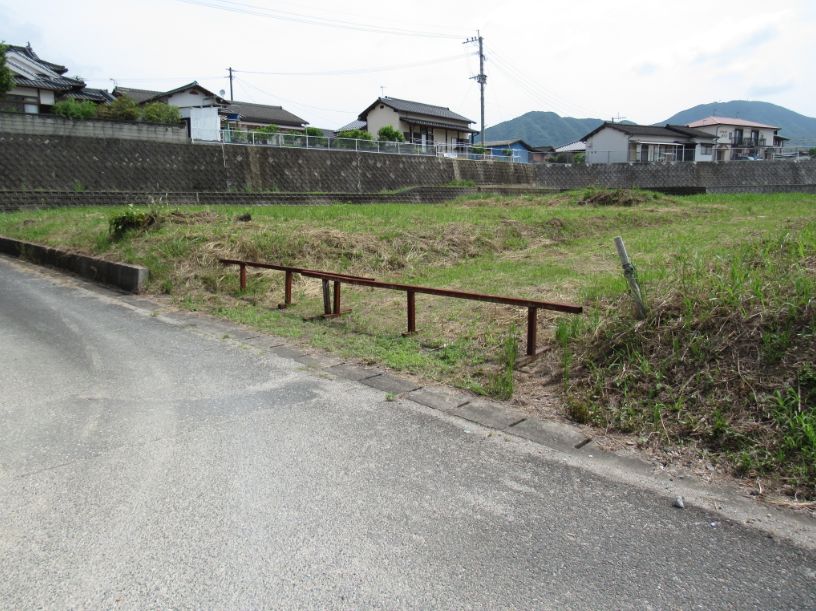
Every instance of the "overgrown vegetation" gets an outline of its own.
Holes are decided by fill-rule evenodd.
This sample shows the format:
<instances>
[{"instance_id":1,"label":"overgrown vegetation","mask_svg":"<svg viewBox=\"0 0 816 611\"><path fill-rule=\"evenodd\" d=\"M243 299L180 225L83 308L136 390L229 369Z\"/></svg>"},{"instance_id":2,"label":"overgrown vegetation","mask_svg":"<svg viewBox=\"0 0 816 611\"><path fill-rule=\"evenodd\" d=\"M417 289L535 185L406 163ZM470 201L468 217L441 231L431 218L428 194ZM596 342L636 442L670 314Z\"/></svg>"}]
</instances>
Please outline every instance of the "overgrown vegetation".
<instances>
[{"instance_id":1,"label":"overgrown vegetation","mask_svg":"<svg viewBox=\"0 0 816 611\"><path fill-rule=\"evenodd\" d=\"M600 304L600 323L594 328L561 325L566 369L576 364L584 368L568 384L569 409L574 418L611 430L640 434L644 445L694 446L748 478L779 477L786 493L816 499L816 273L816 221L803 224L795 223L772 236L752 237L745 242L708 253L680 250L670 279L652 289L651 307L646 320L638 323L630 316L626 297Z\"/></svg>"},{"instance_id":2,"label":"overgrown vegetation","mask_svg":"<svg viewBox=\"0 0 816 611\"><path fill-rule=\"evenodd\" d=\"M816 196L799 194L670 197L643 191L586 190L552 195L503 197L481 194L440 205L342 205L303 207L129 207L44 210L0 214L0 233L150 267L150 291L170 294L179 306L210 312L348 357L376 363L498 397L510 396L534 410L549 410L542 397L564 394L571 418L623 434L666 460L702 459L800 499L816 497L814 468L814 279L816 275ZM343 301L353 312L337 320L305 323L302 318L322 310L319 282L297 279L292 310L278 311L284 274L250 271L246 292L239 291L237 270L219 266L217 257L263 260L419 284L585 304L583 316L540 315L542 344L551 338L555 361L542 360L526 374L513 369L526 314L513 308L425 296L417 298L417 335L403 338L405 306L403 294L344 287ZM622 234L637 268L649 309L647 320L635 322L612 239Z\"/></svg>"},{"instance_id":3,"label":"overgrown vegetation","mask_svg":"<svg viewBox=\"0 0 816 611\"><path fill-rule=\"evenodd\" d=\"M6 62L6 54L8 46L1 42L0 43L0 96L11 90L14 84L13 75Z\"/></svg>"}]
</instances>

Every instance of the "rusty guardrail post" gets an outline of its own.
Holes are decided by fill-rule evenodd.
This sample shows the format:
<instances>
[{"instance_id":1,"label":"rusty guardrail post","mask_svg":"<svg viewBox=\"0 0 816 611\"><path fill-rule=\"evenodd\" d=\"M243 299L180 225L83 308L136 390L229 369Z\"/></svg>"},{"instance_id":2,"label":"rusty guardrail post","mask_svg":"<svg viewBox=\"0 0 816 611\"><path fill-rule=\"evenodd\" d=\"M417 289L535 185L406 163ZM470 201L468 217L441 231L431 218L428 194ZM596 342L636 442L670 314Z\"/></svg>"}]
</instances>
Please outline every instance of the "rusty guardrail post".
<instances>
[{"instance_id":1,"label":"rusty guardrail post","mask_svg":"<svg viewBox=\"0 0 816 611\"><path fill-rule=\"evenodd\" d=\"M328 315L332 313L332 310L330 301L329 280L325 279L322 279L322 291L323 297L324 315Z\"/></svg>"},{"instance_id":2,"label":"rusty guardrail post","mask_svg":"<svg viewBox=\"0 0 816 611\"><path fill-rule=\"evenodd\" d=\"M407 297L407 328L408 326L407 335L416 334L416 322L415 299L415 292L410 290L406 291Z\"/></svg>"},{"instance_id":3,"label":"rusty guardrail post","mask_svg":"<svg viewBox=\"0 0 816 611\"><path fill-rule=\"evenodd\" d=\"M341 312L341 283L338 281L334 281L333 286L333 314L336 316L340 316Z\"/></svg>"},{"instance_id":4,"label":"rusty guardrail post","mask_svg":"<svg viewBox=\"0 0 816 611\"><path fill-rule=\"evenodd\" d=\"M293 273L290 271L285 271L285 294L284 305L287 307L291 305L292 301L292 285Z\"/></svg>"},{"instance_id":5,"label":"rusty guardrail post","mask_svg":"<svg viewBox=\"0 0 816 611\"><path fill-rule=\"evenodd\" d=\"M527 343L526 354L529 356L535 356L537 339L537 308L533 307L528 307L527 334Z\"/></svg>"}]
</instances>

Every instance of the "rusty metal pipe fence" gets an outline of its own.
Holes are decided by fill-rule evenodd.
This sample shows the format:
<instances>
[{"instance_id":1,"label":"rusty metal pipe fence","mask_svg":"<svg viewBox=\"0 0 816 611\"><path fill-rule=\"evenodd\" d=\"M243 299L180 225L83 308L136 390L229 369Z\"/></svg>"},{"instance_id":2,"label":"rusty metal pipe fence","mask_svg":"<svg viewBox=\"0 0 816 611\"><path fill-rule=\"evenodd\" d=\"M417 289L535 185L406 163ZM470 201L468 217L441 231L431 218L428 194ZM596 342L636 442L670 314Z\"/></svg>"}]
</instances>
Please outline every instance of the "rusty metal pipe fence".
<instances>
[{"instance_id":1,"label":"rusty metal pipe fence","mask_svg":"<svg viewBox=\"0 0 816 611\"><path fill-rule=\"evenodd\" d=\"M246 289L246 268L268 269L285 272L284 295L284 302L277 307L282 309L292 305L292 280L294 274L320 279L322 283L324 312L322 316L326 318L338 317L349 310L341 310L341 285L346 284L406 292L407 334L414 334L416 330L416 294L424 294L522 307L527 309L527 341L526 354L531 357L535 356L537 339L537 313L539 309L567 313L580 314L583 310L581 306L521 298L492 295L449 289L410 285L392 282L379 281L372 278L266 263L222 258L218 260L225 266L235 265L239 266L239 283L242 291ZM330 294L329 283L333 283L333 294Z\"/></svg>"}]
</instances>

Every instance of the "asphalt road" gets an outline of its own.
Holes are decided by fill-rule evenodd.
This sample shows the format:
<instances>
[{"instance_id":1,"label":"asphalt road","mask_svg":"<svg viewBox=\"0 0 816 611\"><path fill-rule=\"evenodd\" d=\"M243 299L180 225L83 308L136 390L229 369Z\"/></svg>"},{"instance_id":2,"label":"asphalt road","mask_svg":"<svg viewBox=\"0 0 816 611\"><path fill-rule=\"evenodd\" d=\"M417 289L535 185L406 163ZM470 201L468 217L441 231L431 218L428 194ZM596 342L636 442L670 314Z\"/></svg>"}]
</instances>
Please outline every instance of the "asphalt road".
<instances>
[{"instance_id":1,"label":"asphalt road","mask_svg":"<svg viewBox=\"0 0 816 611\"><path fill-rule=\"evenodd\" d=\"M291 360L126 307L101 293L31 274L0 257L0 605L4 608L59 607L286 607L757 608L816 608L816 555L695 509L675 510L665 498L562 464L546 449L460 421L408 401L387 401L383 392L306 367Z\"/></svg>"}]
</instances>

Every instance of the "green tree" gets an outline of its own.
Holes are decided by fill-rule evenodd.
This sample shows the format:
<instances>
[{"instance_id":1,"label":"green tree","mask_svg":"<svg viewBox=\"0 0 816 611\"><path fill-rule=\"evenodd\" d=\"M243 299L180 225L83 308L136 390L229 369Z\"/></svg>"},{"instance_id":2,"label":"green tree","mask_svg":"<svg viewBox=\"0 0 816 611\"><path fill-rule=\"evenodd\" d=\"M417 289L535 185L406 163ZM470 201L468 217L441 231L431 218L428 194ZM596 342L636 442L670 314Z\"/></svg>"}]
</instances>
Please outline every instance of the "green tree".
<instances>
[{"instance_id":1,"label":"green tree","mask_svg":"<svg viewBox=\"0 0 816 611\"><path fill-rule=\"evenodd\" d=\"M816 147L809 149L808 153L810 157L816 157Z\"/></svg>"},{"instance_id":2,"label":"green tree","mask_svg":"<svg viewBox=\"0 0 816 611\"><path fill-rule=\"evenodd\" d=\"M143 120L150 123L165 124L176 124L180 122L181 118L179 108L162 102L153 102L142 107L141 114Z\"/></svg>"},{"instance_id":3,"label":"green tree","mask_svg":"<svg viewBox=\"0 0 816 611\"><path fill-rule=\"evenodd\" d=\"M378 140L382 141L397 142L404 142L405 140L404 135L392 126L387 124L378 130Z\"/></svg>"},{"instance_id":4,"label":"green tree","mask_svg":"<svg viewBox=\"0 0 816 611\"><path fill-rule=\"evenodd\" d=\"M6 44L0 43L0 95L1 95L12 89L14 83L13 78L13 74L6 64L6 52L8 48Z\"/></svg>"}]
</instances>

